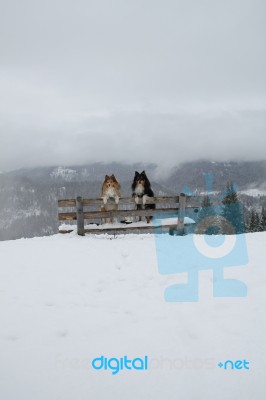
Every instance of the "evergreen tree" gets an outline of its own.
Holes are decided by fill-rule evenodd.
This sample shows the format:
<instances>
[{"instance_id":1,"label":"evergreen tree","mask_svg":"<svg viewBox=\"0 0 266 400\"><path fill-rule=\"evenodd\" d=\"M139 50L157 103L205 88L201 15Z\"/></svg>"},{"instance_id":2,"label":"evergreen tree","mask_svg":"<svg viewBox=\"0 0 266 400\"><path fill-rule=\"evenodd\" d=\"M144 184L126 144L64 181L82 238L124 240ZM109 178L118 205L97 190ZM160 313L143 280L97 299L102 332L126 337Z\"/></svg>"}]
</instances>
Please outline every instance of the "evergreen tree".
<instances>
[{"instance_id":1,"label":"evergreen tree","mask_svg":"<svg viewBox=\"0 0 266 400\"><path fill-rule=\"evenodd\" d=\"M258 213L259 212L255 212L255 232L259 232L260 230L260 217Z\"/></svg>"},{"instance_id":2,"label":"evergreen tree","mask_svg":"<svg viewBox=\"0 0 266 400\"><path fill-rule=\"evenodd\" d=\"M226 193L226 194L222 202L225 206L229 204L233 204L238 203L238 198L237 193L235 189L234 184L231 182L227 182Z\"/></svg>"},{"instance_id":3,"label":"evergreen tree","mask_svg":"<svg viewBox=\"0 0 266 400\"><path fill-rule=\"evenodd\" d=\"M255 232L256 225L255 222L255 211L253 210L251 210L249 224L248 228L248 232Z\"/></svg>"},{"instance_id":4,"label":"evergreen tree","mask_svg":"<svg viewBox=\"0 0 266 400\"><path fill-rule=\"evenodd\" d=\"M212 204L208 195L204 195L201 203L201 207L198 213L197 218L197 222L199 222L203 220L204 219L209 216L210 209L209 208Z\"/></svg>"},{"instance_id":5,"label":"evergreen tree","mask_svg":"<svg viewBox=\"0 0 266 400\"><path fill-rule=\"evenodd\" d=\"M248 233L249 231L250 214L250 212L246 206L243 206L243 212L244 226L245 232Z\"/></svg>"},{"instance_id":6,"label":"evergreen tree","mask_svg":"<svg viewBox=\"0 0 266 400\"><path fill-rule=\"evenodd\" d=\"M245 227L243 219L243 215L242 211L234 185L232 182L227 182L226 194L222 201L223 205L223 210L222 215L224 219L224 232L229 234L234 233L238 234L245 232Z\"/></svg>"},{"instance_id":7,"label":"evergreen tree","mask_svg":"<svg viewBox=\"0 0 266 400\"><path fill-rule=\"evenodd\" d=\"M198 219L200 219L200 220L204 218L210 214L210 208L208 208L212 206L212 204L210 200L209 195L204 195L203 198L201 205L201 207L200 211L198 215Z\"/></svg>"},{"instance_id":8,"label":"evergreen tree","mask_svg":"<svg viewBox=\"0 0 266 400\"><path fill-rule=\"evenodd\" d=\"M210 235L219 233L219 218L217 217L217 213L215 209L216 208L212 206L212 203L208 194L206 194L203 198L200 211L198 215L197 222L197 227L196 229L197 233Z\"/></svg>"},{"instance_id":9,"label":"evergreen tree","mask_svg":"<svg viewBox=\"0 0 266 400\"><path fill-rule=\"evenodd\" d=\"M261 217L259 227L259 231L266 231L266 210L263 206L262 208Z\"/></svg>"},{"instance_id":10,"label":"evergreen tree","mask_svg":"<svg viewBox=\"0 0 266 400\"><path fill-rule=\"evenodd\" d=\"M250 222L248 217L246 217L245 220L244 224L245 226L245 232L248 233L249 232L249 228Z\"/></svg>"},{"instance_id":11,"label":"evergreen tree","mask_svg":"<svg viewBox=\"0 0 266 400\"><path fill-rule=\"evenodd\" d=\"M255 210L251 210L249 225L249 227L248 231L251 232L258 232L260 229L260 219L259 215Z\"/></svg>"}]
</instances>

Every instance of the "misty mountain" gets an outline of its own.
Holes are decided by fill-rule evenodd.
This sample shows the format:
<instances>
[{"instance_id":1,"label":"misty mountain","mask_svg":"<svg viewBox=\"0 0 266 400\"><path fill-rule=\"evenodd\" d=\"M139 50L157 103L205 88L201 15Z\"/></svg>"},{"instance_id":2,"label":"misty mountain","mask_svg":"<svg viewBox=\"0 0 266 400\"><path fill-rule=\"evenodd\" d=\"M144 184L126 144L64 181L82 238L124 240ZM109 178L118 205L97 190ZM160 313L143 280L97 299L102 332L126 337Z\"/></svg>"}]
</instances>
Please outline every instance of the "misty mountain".
<instances>
[{"instance_id":1,"label":"misty mountain","mask_svg":"<svg viewBox=\"0 0 266 400\"><path fill-rule=\"evenodd\" d=\"M74 198L79 195L86 197L99 197L103 180L105 175L114 173L122 187L122 196L131 196L131 184L135 170L141 171L145 169L156 195L173 194L183 191L200 193L206 191L206 174L213 174L213 181L208 180L209 189L213 191L224 191L227 181L233 181L237 183L241 199L247 207L260 207L266 204L266 161L256 162L234 162L226 163L199 161L183 164L174 168L165 177L165 171L155 164L138 164L128 165L116 163L97 163L81 166L60 166L42 167L30 169L23 169L7 172L1 172L0 177L0 240L17 239L15 238L49 235L58 232L57 210L57 199ZM256 196L249 195L256 193Z\"/></svg>"}]
</instances>

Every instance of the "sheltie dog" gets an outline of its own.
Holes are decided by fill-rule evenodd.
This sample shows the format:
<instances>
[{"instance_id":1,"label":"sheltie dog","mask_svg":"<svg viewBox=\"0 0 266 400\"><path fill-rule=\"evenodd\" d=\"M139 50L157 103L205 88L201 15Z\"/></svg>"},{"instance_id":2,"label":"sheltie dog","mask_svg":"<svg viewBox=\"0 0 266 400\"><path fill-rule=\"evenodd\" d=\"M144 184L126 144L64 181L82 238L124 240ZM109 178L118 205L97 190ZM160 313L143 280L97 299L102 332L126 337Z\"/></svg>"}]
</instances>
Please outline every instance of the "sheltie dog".
<instances>
[{"instance_id":1,"label":"sheltie dog","mask_svg":"<svg viewBox=\"0 0 266 400\"><path fill-rule=\"evenodd\" d=\"M140 173L136 170L132 185L132 196L134 197L136 205L137 205L137 210L142 209L142 205L143 203L145 209L155 209L155 204L146 204L147 199L148 200L152 200L153 196L154 198L154 193L151 187L150 181L146 175L145 170ZM147 222L148 224L152 218L151 216L147 216L146 218ZM139 217L139 221L141 221L141 217Z\"/></svg>"},{"instance_id":2,"label":"sheltie dog","mask_svg":"<svg viewBox=\"0 0 266 400\"><path fill-rule=\"evenodd\" d=\"M113 173L111 176L106 175L102 186L101 198L103 199L103 205L101 205L101 211L108 211L117 210L120 197L121 197L120 190L121 187L119 183L115 177ZM102 223L104 223L113 222L113 218L102 218ZM108 199L113 199L115 200L115 204L108 204Z\"/></svg>"}]
</instances>

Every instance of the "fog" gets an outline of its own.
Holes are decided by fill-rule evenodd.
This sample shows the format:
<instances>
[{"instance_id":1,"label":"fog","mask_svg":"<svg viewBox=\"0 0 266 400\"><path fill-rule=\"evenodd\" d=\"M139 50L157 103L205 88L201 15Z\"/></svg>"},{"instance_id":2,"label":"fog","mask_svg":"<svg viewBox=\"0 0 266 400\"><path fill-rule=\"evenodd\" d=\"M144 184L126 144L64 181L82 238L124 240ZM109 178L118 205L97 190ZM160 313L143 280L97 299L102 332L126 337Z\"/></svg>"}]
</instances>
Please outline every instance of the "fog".
<instances>
[{"instance_id":1,"label":"fog","mask_svg":"<svg viewBox=\"0 0 266 400\"><path fill-rule=\"evenodd\" d=\"M258 0L228 1L199 0L185 1L174 0L110 1L33 1L3 0L0 7L0 170L47 165L72 165L98 161L137 162L154 162L167 168L185 161L204 159L221 161L234 160L265 160L266 137L265 133L266 121L265 73L266 67L265 39L266 35L265 13L266 3Z\"/></svg>"}]
</instances>

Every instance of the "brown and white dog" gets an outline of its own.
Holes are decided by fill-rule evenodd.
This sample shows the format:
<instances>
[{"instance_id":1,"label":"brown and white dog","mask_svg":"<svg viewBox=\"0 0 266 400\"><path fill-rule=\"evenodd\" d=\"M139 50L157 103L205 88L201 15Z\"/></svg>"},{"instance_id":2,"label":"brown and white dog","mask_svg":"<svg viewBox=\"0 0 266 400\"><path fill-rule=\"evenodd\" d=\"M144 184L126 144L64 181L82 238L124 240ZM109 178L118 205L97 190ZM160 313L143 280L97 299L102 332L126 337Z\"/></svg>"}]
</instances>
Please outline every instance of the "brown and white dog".
<instances>
[{"instance_id":1,"label":"brown and white dog","mask_svg":"<svg viewBox=\"0 0 266 400\"><path fill-rule=\"evenodd\" d=\"M108 211L117 210L120 197L121 197L120 190L121 187L119 183L115 177L113 173L111 176L106 175L103 183L102 188L101 196L103 200L103 205L101 205L101 211ZM103 223L113 222L113 218L104 218L103 217L102 222ZM115 204L108 204L108 199L113 199L115 200Z\"/></svg>"}]
</instances>

